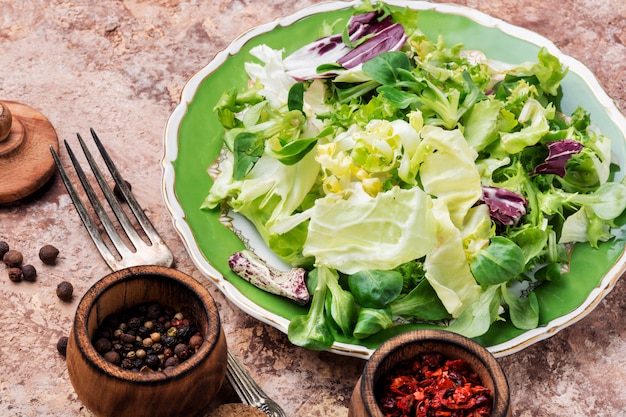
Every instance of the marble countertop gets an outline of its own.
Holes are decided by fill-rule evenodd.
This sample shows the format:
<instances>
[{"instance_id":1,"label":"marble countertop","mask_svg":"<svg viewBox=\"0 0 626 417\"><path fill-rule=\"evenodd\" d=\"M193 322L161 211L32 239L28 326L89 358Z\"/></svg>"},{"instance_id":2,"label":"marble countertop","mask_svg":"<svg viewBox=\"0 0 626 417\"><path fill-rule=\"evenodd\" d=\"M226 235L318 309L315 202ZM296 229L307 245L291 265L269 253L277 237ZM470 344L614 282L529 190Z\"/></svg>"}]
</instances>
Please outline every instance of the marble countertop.
<instances>
[{"instance_id":1,"label":"marble countertop","mask_svg":"<svg viewBox=\"0 0 626 417\"><path fill-rule=\"evenodd\" d=\"M255 26L292 13L318 1L183 0L0 0L0 100L20 101L41 111L54 126L60 139L74 143L76 131L88 136L89 127L95 128L133 188L133 192L174 253L177 268L206 284L217 302L230 347L266 391L283 406L289 416L346 416L353 387L363 369L364 360L320 352L312 352L291 345L281 332L241 312L197 271L173 226L162 197L160 160L163 154L163 130L187 80L239 34ZM57 175L41 191L18 202L0 206L0 236L38 268L38 282L11 283L3 266L0 270L0 416L92 416L74 394L64 361L54 347L59 338L67 334L80 296L97 280L110 272L89 239ZM621 279L590 315L550 338L499 360L508 376L514 417L555 416L622 416L626 407L626 282ZM528 0L512 3L499 0L458 0L451 3L472 7L512 24L535 31L590 68L623 112L626 108L626 3L621 0ZM38 249L48 242L60 248L60 257L56 266L42 265L37 258ZM76 295L71 303L60 302L54 291L61 279L73 282ZM219 396L224 401L236 398L226 383ZM69 158L62 148L62 161L69 166Z\"/></svg>"}]
</instances>

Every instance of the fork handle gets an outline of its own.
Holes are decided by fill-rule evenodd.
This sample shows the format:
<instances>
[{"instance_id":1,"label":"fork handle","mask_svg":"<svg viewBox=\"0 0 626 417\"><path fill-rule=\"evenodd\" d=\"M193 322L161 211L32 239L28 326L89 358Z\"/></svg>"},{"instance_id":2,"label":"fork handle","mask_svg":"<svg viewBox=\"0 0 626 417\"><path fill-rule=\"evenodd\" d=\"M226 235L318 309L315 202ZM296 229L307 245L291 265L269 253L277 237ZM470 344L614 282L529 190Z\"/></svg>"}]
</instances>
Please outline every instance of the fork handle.
<instances>
[{"instance_id":1,"label":"fork handle","mask_svg":"<svg viewBox=\"0 0 626 417\"><path fill-rule=\"evenodd\" d=\"M271 417L279 417L285 415L282 409L272 400L269 397L253 379L236 358L229 349L227 357L227 369L226 378L236 392L242 402L255 407L259 409Z\"/></svg>"}]
</instances>

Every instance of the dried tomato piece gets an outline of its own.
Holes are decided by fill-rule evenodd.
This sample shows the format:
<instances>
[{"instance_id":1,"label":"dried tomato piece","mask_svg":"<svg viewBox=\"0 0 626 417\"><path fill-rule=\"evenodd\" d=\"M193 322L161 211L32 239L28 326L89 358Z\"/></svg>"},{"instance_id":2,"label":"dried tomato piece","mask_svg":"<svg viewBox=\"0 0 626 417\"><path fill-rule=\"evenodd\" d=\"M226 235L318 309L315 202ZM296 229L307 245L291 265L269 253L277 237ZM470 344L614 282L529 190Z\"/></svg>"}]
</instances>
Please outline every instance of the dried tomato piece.
<instances>
[{"instance_id":1,"label":"dried tomato piece","mask_svg":"<svg viewBox=\"0 0 626 417\"><path fill-rule=\"evenodd\" d=\"M411 360L402 363L392 370L383 378L378 390L381 393L379 403L381 410L386 417L403 417L407 416L426 417L473 417L490 416L493 402L490 390L483 386L478 375L474 371L466 360L458 359L448 359L439 353L433 352L421 354Z\"/></svg>"},{"instance_id":2,"label":"dried tomato piece","mask_svg":"<svg viewBox=\"0 0 626 417\"><path fill-rule=\"evenodd\" d=\"M426 366L432 369L436 369L441 367L444 362L443 363L444 359L443 357L444 356L439 353L424 353L426 354L422 354L422 360L421 362Z\"/></svg>"},{"instance_id":3,"label":"dried tomato piece","mask_svg":"<svg viewBox=\"0 0 626 417\"><path fill-rule=\"evenodd\" d=\"M399 394L411 394L417 390L419 381L416 378L408 376L400 376L393 379L392 383L390 384L389 389L393 392Z\"/></svg>"}]
</instances>

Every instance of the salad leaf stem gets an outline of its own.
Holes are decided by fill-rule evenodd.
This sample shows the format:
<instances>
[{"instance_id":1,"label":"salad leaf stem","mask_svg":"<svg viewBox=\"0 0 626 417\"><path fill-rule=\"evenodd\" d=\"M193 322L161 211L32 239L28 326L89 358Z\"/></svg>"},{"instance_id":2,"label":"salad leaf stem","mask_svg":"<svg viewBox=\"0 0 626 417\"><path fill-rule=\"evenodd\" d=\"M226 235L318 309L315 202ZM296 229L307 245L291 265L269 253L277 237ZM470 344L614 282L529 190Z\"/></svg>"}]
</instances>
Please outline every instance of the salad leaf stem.
<instances>
[{"instance_id":1,"label":"salad leaf stem","mask_svg":"<svg viewBox=\"0 0 626 417\"><path fill-rule=\"evenodd\" d=\"M312 296L311 306L307 314L293 317L290 322L288 328L288 337L291 343L295 345L307 348L313 350L325 350L331 347L334 341L331 331L327 322L324 318L324 309L326 294L328 290L327 282L328 276L323 272L317 275L317 284L314 292Z\"/></svg>"}]
</instances>

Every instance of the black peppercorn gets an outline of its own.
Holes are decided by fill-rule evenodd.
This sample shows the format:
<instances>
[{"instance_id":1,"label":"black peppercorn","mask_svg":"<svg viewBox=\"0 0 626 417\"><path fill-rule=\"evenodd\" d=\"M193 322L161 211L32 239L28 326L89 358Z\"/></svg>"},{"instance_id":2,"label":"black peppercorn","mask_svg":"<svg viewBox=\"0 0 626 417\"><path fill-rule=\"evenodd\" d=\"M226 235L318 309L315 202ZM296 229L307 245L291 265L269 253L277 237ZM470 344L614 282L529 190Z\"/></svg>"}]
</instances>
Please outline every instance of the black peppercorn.
<instances>
[{"instance_id":1,"label":"black peppercorn","mask_svg":"<svg viewBox=\"0 0 626 417\"><path fill-rule=\"evenodd\" d=\"M25 265L24 264L21 268L23 274L23 278L25 281L32 282L36 282L37 272L34 266L29 264Z\"/></svg>"},{"instance_id":2,"label":"black peppercorn","mask_svg":"<svg viewBox=\"0 0 626 417\"><path fill-rule=\"evenodd\" d=\"M121 357L118 352L114 351L116 350L112 350L105 353L104 353L103 357L109 362L115 365L119 366L121 363Z\"/></svg>"},{"instance_id":3,"label":"black peppercorn","mask_svg":"<svg viewBox=\"0 0 626 417\"><path fill-rule=\"evenodd\" d=\"M39 257L43 263L48 265L52 265L56 264L56 260L60 251L55 247L51 245L44 245L39 252Z\"/></svg>"},{"instance_id":4,"label":"black peppercorn","mask_svg":"<svg viewBox=\"0 0 626 417\"><path fill-rule=\"evenodd\" d=\"M190 354L189 349L187 345L183 343L180 343L175 346L174 351L175 356L182 360L186 359L188 358Z\"/></svg>"},{"instance_id":5,"label":"black peppercorn","mask_svg":"<svg viewBox=\"0 0 626 417\"><path fill-rule=\"evenodd\" d=\"M16 250L8 250L3 256L2 258L4 263L10 268L16 267L20 267L23 261L23 257L22 253Z\"/></svg>"},{"instance_id":6,"label":"black peppercorn","mask_svg":"<svg viewBox=\"0 0 626 417\"><path fill-rule=\"evenodd\" d=\"M165 346L172 348L176 345L177 341L176 338L168 335L161 337L161 343Z\"/></svg>"},{"instance_id":7,"label":"black peppercorn","mask_svg":"<svg viewBox=\"0 0 626 417\"><path fill-rule=\"evenodd\" d=\"M154 319L154 318L158 318L161 313L161 307L157 304L152 304L147 307L147 311L146 313L148 317Z\"/></svg>"},{"instance_id":8,"label":"black peppercorn","mask_svg":"<svg viewBox=\"0 0 626 417\"><path fill-rule=\"evenodd\" d=\"M121 362L121 367L125 369L131 369L133 366L133 362L132 360L128 358L124 358Z\"/></svg>"},{"instance_id":9,"label":"black peppercorn","mask_svg":"<svg viewBox=\"0 0 626 417\"><path fill-rule=\"evenodd\" d=\"M3 241L0 241L0 258L2 258L6 252L8 252L10 248L7 242Z\"/></svg>"},{"instance_id":10,"label":"black peppercorn","mask_svg":"<svg viewBox=\"0 0 626 417\"><path fill-rule=\"evenodd\" d=\"M144 364L153 370L157 370L160 365L160 361L157 355L152 354L148 355L147 355L144 361Z\"/></svg>"},{"instance_id":11,"label":"black peppercorn","mask_svg":"<svg viewBox=\"0 0 626 417\"><path fill-rule=\"evenodd\" d=\"M128 325L131 329L136 330L141 326L141 320L137 317L133 317L129 319L128 324Z\"/></svg>"},{"instance_id":12,"label":"black peppercorn","mask_svg":"<svg viewBox=\"0 0 626 417\"><path fill-rule=\"evenodd\" d=\"M104 337L100 337L94 344L94 348L100 353L104 353L110 351L112 348L112 344L110 340Z\"/></svg>"},{"instance_id":13,"label":"black peppercorn","mask_svg":"<svg viewBox=\"0 0 626 417\"><path fill-rule=\"evenodd\" d=\"M100 333L102 337L109 339L111 338L111 331L110 333L109 329L103 328Z\"/></svg>"},{"instance_id":14,"label":"black peppercorn","mask_svg":"<svg viewBox=\"0 0 626 417\"><path fill-rule=\"evenodd\" d=\"M139 328L137 330L137 334L143 338L144 338L149 335L149 330L145 325L143 326L139 326Z\"/></svg>"},{"instance_id":15,"label":"black peppercorn","mask_svg":"<svg viewBox=\"0 0 626 417\"><path fill-rule=\"evenodd\" d=\"M154 326L153 330L161 334L162 333L165 331L164 327L162 323L156 322Z\"/></svg>"},{"instance_id":16,"label":"black peppercorn","mask_svg":"<svg viewBox=\"0 0 626 417\"><path fill-rule=\"evenodd\" d=\"M121 189L116 183L113 190L115 196L121 201L125 201L125 199L121 191ZM128 181L124 180L124 182L130 192L132 190L132 186L131 185Z\"/></svg>"},{"instance_id":17,"label":"black peppercorn","mask_svg":"<svg viewBox=\"0 0 626 417\"><path fill-rule=\"evenodd\" d=\"M23 274L21 269L16 267L13 267L8 270L8 274L9 278L12 282L19 282L22 280Z\"/></svg>"},{"instance_id":18,"label":"black peppercorn","mask_svg":"<svg viewBox=\"0 0 626 417\"><path fill-rule=\"evenodd\" d=\"M164 365L166 369L167 368L172 367L177 365L179 364L179 360L178 357L174 356L167 358Z\"/></svg>"},{"instance_id":19,"label":"black peppercorn","mask_svg":"<svg viewBox=\"0 0 626 417\"><path fill-rule=\"evenodd\" d=\"M70 301L72 298L73 292L73 288L72 284L66 281L62 281L62 282L58 284L56 291L58 298L66 302Z\"/></svg>"},{"instance_id":20,"label":"black peppercorn","mask_svg":"<svg viewBox=\"0 0 626 417\"><path fill-rule=\"evenodd\" d=\"M189 342L189 346L195 351L199 349L203 342L203 337L199 334L195 334L190 338Z\"/></svg>"},{"instance_id":21,"label":"black peppercorn","mask_svg":"<svg viewBox=\"0 0 626 417\"><path fill-rule=\"evenodd\" d=\"M181 325L177 328L177 332L176 335L178 338L185 339L190 337L193 333L193 332L190 326L186 325Z\"/></svg>"},{"instance_id":22,"label":"black peppercorn","mask_svg":"<svg viewBox=\"0 0 626 417\"><path fill-rule=\"evenodd\" d=\"M64 336L60 338L59 339L56 346L57 350L61 355L65 357L66 355L68 341L68 337Z\"/></svg>"}]
</instances>

